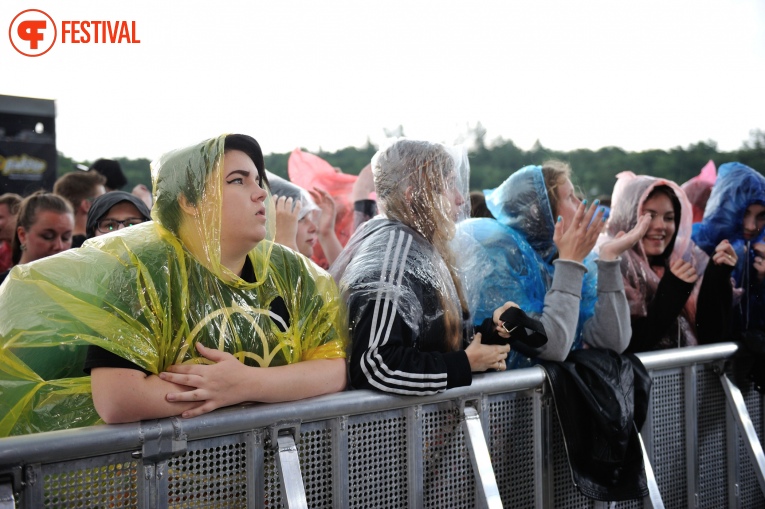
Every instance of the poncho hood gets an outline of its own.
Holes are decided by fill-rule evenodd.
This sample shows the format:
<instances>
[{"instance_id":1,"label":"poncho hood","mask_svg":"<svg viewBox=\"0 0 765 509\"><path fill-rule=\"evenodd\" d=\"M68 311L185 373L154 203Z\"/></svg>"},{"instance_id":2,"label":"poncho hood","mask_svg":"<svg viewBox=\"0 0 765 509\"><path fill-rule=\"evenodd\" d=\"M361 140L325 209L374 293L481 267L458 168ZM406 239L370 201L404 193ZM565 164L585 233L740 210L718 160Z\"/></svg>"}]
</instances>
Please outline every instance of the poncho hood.
<instances>
[{"instance_id":1,"label":"poncho hood","mask_svg":"<svg viewBox=\"0 0 765 509\"><path fill-rule=\"evenodd\" d=\"M627 232L635 226L639 215L647 198L656 187L667 186L675 195L680 204L680 216L676 223L676 232L671 251L663 262L665 272L669 270L669 263L676 259L682 259L691 263L699 276L681 314L678 318L679 342L673 338L666 338L666 346L689 346L697 344L696 336L694 328L697 298L703 274L709 258L691 241L692 217L691 205L682 189L675 183L669 180L650 176L638 175L628 171L618 174L612 195L611 216L608 223L607 236L600 236L599 245L609 237L614 237L621 231ZM633 248L622 255L621 268L627 298L632 317L647 317L648 306L655 296L660 279L652 267L642 245L642 241L638 241Z\"/></svg>"},{"instance_id":2,"label":"poncho hood","mask_svg":"<svg viewBox=\"0 0 765 509\"><path fill-rule=\"evenodd\" d=\"M741 163L735 162L720 165L718 177L706 206L703 221L693 226L693 239L702 250L711 255L718 244L725 238L729 241L738 255L738 263L732 274L738 286L742 286L746 263L754 259L753 245L765 239L765 230L760 232L754 239L750 239L750 248L748 253L743 233L743 220L747 207L754 204L765 205L765 177L753 169Z\"/></svg>"},{"instance_id":3,"label":"poncho hood","mask_svg":"<svg viewBox=\"0 0 765 509\"><path fill-rule=\"evenodd\" d=\"M109 211L112 207L120 203L125 202L133 204L139 212L141 218L145 221L151 220L151 213L148 206L138 197L123 191L112 191L96 198L89 209L86 224L86 234L87 238L93 238L96 234L96 225Z\"/></svg>"},{"instance_id":4,"label":"poncho hood","mask_svg":"<svg viewBox=\"0 0 765 509\"><path fill-rule=\"evenodd\" d=\"M486 204L490 211L499 222L522 234L534 250L546 261L551 261L557 252L553 239L555 223L545 184L541 166L527 166L515 172L494 190L486 191Z\"/></svg>"}]
</instances>

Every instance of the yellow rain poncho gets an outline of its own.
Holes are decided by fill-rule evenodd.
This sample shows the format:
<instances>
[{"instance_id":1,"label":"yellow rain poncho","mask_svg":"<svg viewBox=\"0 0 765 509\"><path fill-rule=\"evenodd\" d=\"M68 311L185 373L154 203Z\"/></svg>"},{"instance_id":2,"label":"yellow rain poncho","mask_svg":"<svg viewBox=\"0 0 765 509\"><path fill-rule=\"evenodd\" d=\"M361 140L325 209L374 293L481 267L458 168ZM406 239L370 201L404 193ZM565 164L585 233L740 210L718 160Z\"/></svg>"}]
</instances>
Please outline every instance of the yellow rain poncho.
<instances>
[{"instance_id":1,"label":"yellow rain poncho","mask_svg":"<svg viewBox=\"0 0 765 509\"><path fill-rule=\"evenodd\" d=\"M257 281L248 283L221 265L221 188L219 174L225 148L253 142L256 154L247 153L262 171L260 148L252 138L237 135L220 137L166 155L152 165L155 200L152 221L87 241L84 247L14 268L0 290L0 436L84 426L100 422L92 403L89 378L81 371L88 345L99 346L156 375L172 364L211 362L197 355L196 342L231 353L247 365L264 367L283 365L306 360L344 357L348 334L343 326L345 313L332 278L303 256L273 243L273 205L269 195L266 199L266 237L247 255ZM289 324L270 311L270 304L280 296L289 316ZM191 216L178 206L181 194L196 212Z\"/></svg>"}]
</instances>

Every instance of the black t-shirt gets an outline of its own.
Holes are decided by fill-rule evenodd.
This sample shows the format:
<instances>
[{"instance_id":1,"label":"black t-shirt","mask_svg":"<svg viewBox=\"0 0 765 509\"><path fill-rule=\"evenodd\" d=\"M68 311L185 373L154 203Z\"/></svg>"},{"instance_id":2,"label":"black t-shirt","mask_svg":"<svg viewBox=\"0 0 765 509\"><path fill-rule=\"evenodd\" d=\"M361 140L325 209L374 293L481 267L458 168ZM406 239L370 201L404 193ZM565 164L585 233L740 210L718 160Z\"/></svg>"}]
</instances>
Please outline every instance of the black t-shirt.
<instances>
[{"instance_id":1,"label":"black t-shirt","mask_svg":"<svg viewBox=\"0 0 765 509\"><path fill-rule=\"evenodd\" d=\"M147 375L151 373L128 360L98 346L89 346L83 370L88 376L93 368L105 367L135 369L141 371ZM277 297L271 302L270 311L282 318L288 328L290 324L290 317L285 303L282 297ZM243 267L241 278L247 282L254 283L256 279L253 266L248 256ZM287 331L284 327L278 320L274 320L277 326L282 332Z\"/></svg>"},{"instance_id":2,"label":"black t-shirt","mask_svg":"<svg viewBox=\"0 0 765 509\"><path fill-rule=\"evenodd\" d=\"M77 248L81 247L87 238L86 235L81 234L77 234L72 236L72 243L71 248Z\"/></svg>"}]
</instances>

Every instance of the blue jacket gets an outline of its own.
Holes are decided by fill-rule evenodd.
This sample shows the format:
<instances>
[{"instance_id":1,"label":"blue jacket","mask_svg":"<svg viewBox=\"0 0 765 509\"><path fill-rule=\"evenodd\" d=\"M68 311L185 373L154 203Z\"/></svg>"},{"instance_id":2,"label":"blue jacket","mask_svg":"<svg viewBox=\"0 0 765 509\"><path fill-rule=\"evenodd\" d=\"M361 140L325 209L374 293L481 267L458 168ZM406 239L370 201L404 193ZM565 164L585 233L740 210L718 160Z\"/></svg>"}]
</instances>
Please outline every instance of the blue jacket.
<instances>
[{"instance_id":1,"label":"blue jacket","mask_svg":"<svg viewBox=\"0 0 765 509\"><path fill-rule=\"evenodd\" d=\"M754 273L753 263L755 254L752 245L764 241L765 231L761 232L753 239L745 240L743 234L743 220L746 209L753 204L765 205L765 177L750 167L737 162L723 164L719 169L718 175L707 204L702 222L693 225L692 240L711 257L716 246L725 238L729 241L738 255L738 262L732 274L737 287L743 288L744 292L739 310L741 322L740 327L744 329L754 328L765 329L765 287L753 276L747 276Z\"/></svg>"},{"instance_id":2,"label":"blue jacket","mask_svg":"<svg viewBox=\"0 0 765 509\"><path fill-rule=\"evenodd\" d=\"M514 173L496 189L485 193L487 206L496 219L483 218L471 219L460 223L458 240L461 249L469 250L469 264L466 268L467 291L469 304L474 323L479 324L507 301L513 301L532 316L543 313L545 295L551 288L554 272L553 259L558 255L553 239L555 225L542 172L541 166L527 166ZM587 269L583 284L579 320L572 350L583 346L582 334L583 324L593 315L597 296L597 267L594 261L596 255L590 254L583 262ZM507 361L508 368L526 367L535 364L532 360L512 350Z\"/></svg>"}]
</instances>

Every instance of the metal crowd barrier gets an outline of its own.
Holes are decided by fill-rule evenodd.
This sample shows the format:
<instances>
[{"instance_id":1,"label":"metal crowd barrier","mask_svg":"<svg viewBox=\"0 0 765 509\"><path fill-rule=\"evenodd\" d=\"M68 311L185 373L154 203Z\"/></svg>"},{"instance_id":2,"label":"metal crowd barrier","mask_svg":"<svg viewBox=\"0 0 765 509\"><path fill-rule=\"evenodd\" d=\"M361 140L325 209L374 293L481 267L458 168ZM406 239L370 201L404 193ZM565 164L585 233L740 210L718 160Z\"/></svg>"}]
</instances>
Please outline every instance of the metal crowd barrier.
<instances>
[{"instance_id":1,"label":"metal crowd barrier","mask_svg":"<svg viewBox=\"0 0 765 509\"><path fill-rule=\"evenodd\" d=\"M731 385L731 360L738 348L734 343L640 354L654 381L648 417L642 435L660 497L608 504L587 499L573 485L555 412L542 370L535 368L476 376L471 387L454 389L432 397L406 398L361 391L351 391L294 403L240 406L191 419L172 419L62 431L0 439L0 508L276 508L283 507L434 508L497 507L538 508L743 507L765 507L762 448L757 449L763 436L763 399L749 384Z\"/></svg>"}]
</instances>

